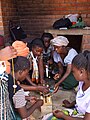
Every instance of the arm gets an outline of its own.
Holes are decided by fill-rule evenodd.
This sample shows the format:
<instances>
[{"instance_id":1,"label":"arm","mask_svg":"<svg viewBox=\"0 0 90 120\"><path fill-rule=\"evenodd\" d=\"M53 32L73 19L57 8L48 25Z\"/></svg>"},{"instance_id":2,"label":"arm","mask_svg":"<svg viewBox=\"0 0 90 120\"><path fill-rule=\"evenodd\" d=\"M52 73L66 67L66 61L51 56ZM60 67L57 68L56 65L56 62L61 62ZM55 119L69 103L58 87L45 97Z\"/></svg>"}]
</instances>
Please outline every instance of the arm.
<instances>
[{"instance_id":1,"label":"arm","mask_svg":"<svg viewBox=\"0 0 90 120\"><path fill-rule=\"evenodd\" d=\"M29 74L28 76L27 74L26 79L32 86L36 86L36 84L34 84L30 78Z\"/></svg>"},{"instance_id":2,"label":"arm","mask_svg":"<svg viewBox=\"0 0 90 120\"><path fill-rule=\"evenodd\" d=\"M4 61L17 57L17 52L12 46L8 46L6 47L1 50L0 51L0 61Z\"/></svg>"},{"instance_id":3,"label":"arm","mask_svg":"<svg viewBox=\"0 0 90 120\"><path fill-rule=\"evenodd\" d=\"M70 102L68 100L64 100L63 103L63 107L70 108L75 107L76 101Z\"/></svg>"},{"instance_id":4,"label":"arm","mask_svg":"<svg viewBox=\"0 0 90 120\"><path fill-rule=\"evenodd\" d=\"M38 60L39 70L40 76L41 84L44 83L44 69L43 62L43 58L41 56Z\"/></svg>"},{"instance_id":5,"label":"arm","mask_svg":"<svg viewBox=\"0 0 90 120\"><path fill-rule=\"evenodd\" d=\"M48 93L49 92L49 88L48 88L44 86L33 86L21 84L18 85L24 89L24 90L29 91L39 91L44 93Z\"/></svg>"},{"instance_id":6,"label":"arm","mask_svg":"<svg viewBox=\"0 0 90 120\"><path fill-rule=\"evenodd\" d=\"M59 72L60 75L64 74L63 73L63 66L61 62L58 62Z\"/></svg>"},{"instance_id":7,"label":"arm","mask_svg":"<svg viewBox=\"0 0 90 120\"><path fill-rule=\"evenodd\" d=\"M57 66L59 70L59 72L55 74L54 79L56 80L60 78L62 76L63 72L63 66L61 62L58 62L57 65L59 66Z\"/></svg>"},{"instance_id":8,"label":"arm","mask_svg":"<svg viewBox=\"0 0 90 120\"><path fill-rule=\"evenodd\" d=\"M58 110L57 110L53 112L54 116L56 116L58 118L63 118L65 120L90 120L90 113L86 113L84 117L85 118L74 117L66 115L62 112Z\"/></svg>"},{"instance_id":9,"label":"arm","mask_svg":"<svg viewBox=\"0 0 90 120\"><path fill-rule=\"evenodd\" d=\"M65 73L58 83L58 85L61 83L67 78L71 71L71 66L73 65L69 64L68 63L67 68Z\"/></svg>"},{"instance_id":10,"label":"arm","mask_svg":"<svg viewBox=\"0 0 90 120\"><path fill-rule=\"evenodd\" d=\"M54 93L58 91L59 86L67 77L70 73L71 71L71 66L73 65L69 64L68 63L67 68L65 73L59 81L59 82L55 84L55 88Z\"/></svg>"},{"instance_id":11,"label":"arm","mask_svg":"<svg viewBox=\"0 0 90 120\"><path fill-rule=\"evenodd\" d=\"M20 108L17 109L17 110L19 113L22 119L29 117L35 110L36 109L42 106L43 105L43 101L41 100L37 100L31 107L27 109L26 106L24 106Z\"/></svg>"}]
</instances>

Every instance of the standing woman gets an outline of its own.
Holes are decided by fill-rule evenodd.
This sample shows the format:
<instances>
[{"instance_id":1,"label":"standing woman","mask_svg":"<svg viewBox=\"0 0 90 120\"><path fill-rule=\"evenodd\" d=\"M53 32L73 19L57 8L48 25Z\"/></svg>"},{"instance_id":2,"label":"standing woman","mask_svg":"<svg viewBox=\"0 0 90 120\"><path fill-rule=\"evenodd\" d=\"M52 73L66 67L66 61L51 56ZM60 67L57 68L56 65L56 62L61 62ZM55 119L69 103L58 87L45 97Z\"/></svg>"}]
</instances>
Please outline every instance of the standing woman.
<instances>
[{"instance_id":1,"label":"standing woman","mask_svg":"<svg viewBox=\"0 0 90 120\"><path fill-rule=\"evenodd\" d=\"M72 61L74 57L78 54L75 49L68 47L67 46L69 42L67 38L63 36L59 36L55 37L55 38L51 40L51 43L54 47L55 51L60 55L63 61L63 65L64 67L62 68L65 68L65 72L64 69L61 71L64 71L62 75L62 72L60 75L60 73L53 78L56 80L59 78L60 79L59 82L58 81L55 85L55 93L58 89L60 84L61 84L63 88L68 89L72 89L78 85L78 83L72 74L71 69L72 65ZM55 57L54 59L56 59Z\"/></svg>"}]
</instances>

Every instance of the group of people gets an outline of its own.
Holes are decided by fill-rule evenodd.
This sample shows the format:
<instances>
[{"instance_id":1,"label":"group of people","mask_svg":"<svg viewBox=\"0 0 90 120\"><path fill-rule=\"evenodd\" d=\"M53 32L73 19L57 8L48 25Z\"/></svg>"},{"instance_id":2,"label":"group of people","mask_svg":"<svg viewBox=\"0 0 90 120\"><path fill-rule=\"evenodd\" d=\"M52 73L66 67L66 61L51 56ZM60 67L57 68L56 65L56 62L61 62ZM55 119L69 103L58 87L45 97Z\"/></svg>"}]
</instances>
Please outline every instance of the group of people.
<instances>
[{"instance_id":1,"label":"group of people","mask_svg":"<svg viewBox=\"0 0 90 120\"><path fill-rule=\"evenodd\" d=\"M59 86L61 86L65 89L72 89L77 86L79 87L76 97L76 101L72 103L68 101L64 101L65 108L66 107L70 107L75 106L78 112L80 112L84 114L84 118L80 118L76 117L68 116L58 110L53 111L53 115L57 117L57 118L61 118L67 120L89 120L90 118L90 102L89 91L90 87L89 82L90 76L89 78L90 73L90 69L89 65L90 59L90 52L87 50L83 52L78 54L75 49L68 47L69 42L67 38L63 36L58 36L54 38L51 33L43 33L43 35L39 38L32 40L29 50L30 50L27 56L17 56L17 50L12 46L8 46L0 50L0 68L6 68L0 70L1 100L1 119L4 120L17 120L16 112L17 114L18 112L22 120L28 120L30 119L30 115L34 112L34 110L38 108L40 111L40 108L43 104L43 100L39 99L40 98L25 96L24 92L29 90L42 92L45 94L49 92L49 87L45 86L46 69L46 65L48 65L48 70L49 72L49 66L53 66L50 68L51 70L51 75L55 81L55 85L53 93L57 92L59 88ZM31 101L31 105L28 109L26 106L26 101ZM28 84L24 84L23 80L24 81L28 81L30 83ZM11 70L14 70L11 74L10 69L11 68ZM11 58L12 62L10 61L8 62ZM10 67L10 62L12 66Z\"/></svg>"}]
</instances>

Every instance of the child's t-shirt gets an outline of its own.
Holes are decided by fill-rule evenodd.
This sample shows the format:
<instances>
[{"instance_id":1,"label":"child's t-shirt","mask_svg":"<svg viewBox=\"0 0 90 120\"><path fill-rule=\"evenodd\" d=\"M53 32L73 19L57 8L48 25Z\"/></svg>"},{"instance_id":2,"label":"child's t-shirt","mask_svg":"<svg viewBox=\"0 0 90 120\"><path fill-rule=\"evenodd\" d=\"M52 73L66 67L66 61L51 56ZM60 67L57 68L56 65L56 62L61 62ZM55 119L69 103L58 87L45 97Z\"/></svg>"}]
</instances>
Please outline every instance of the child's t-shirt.
<instances>
[{"instance_id":1,"label":"child's t-shirt","mask_svg":"<svg viewBox=\"0 0 90 120\"><path fill-rule=\"evenodd\" d=\"M43 58L44 62L47 62L51 57L52 52L54 48L52 48L54 47L50 45L47 50L48 51L43 50Z\"/></svg>"},{"instance_id":2,"label":"child's t-shirt","mask_svg":"<svg viewBox=\"0 0 90 120\"><path fill-rule=\"evenodd\" d=\"M13 78L10 74L9 77L8 84L9 98L12 103L12 105L13 103L15 108L19 108L25 106L26 103L24 90L18 85L17 84L17 88L15 90L15 94L14 92L14 88L13 87L14 83Z\"/></svg>"},{"instance_id":3,"label":"child's t-shirt","mask_svg":"<svg viewBox=\"0 0 90 120\"><path fill-rule=\"evenodd\" d=\"M76 98L76 105L75 106L79 113L85 114L86 112L89 113L90 113L90 86L87 90L83 91L82 89L82 85L83 87L84 82L79 82L79 86Z\"/></svg>"}]
</instances>

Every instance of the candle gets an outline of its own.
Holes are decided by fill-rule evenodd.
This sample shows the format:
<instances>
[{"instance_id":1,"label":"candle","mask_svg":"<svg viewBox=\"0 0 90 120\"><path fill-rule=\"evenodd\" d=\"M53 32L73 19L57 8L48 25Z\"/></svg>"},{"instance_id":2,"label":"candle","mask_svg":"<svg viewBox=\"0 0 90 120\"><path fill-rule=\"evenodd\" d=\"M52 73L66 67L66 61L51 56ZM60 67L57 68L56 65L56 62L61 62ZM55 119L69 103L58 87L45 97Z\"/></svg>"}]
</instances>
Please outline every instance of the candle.
<instances>
[{"instance_id":1,"label":"candle","mask_svg":"<svg viewBox=\"0 0 90 120\"><path fill-rule=\"evenodd\" d=\"M48 65L46 65L46 77L48 77Z\"/></svg>"}]
</instances>

